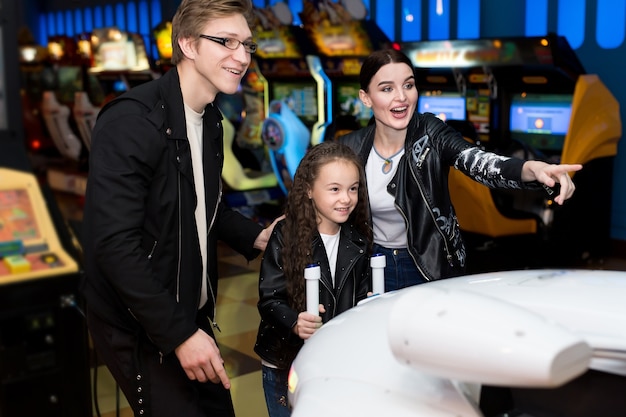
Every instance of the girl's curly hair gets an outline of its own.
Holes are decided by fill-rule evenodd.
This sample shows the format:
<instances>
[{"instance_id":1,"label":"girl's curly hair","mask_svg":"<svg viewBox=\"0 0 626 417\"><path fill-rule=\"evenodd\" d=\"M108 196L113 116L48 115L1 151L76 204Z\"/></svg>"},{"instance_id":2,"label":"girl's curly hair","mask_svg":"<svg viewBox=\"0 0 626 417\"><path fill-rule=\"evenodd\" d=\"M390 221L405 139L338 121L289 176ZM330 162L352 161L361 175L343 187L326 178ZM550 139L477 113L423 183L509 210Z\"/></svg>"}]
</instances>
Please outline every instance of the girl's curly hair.
<instances>
[{"instance_id":1,"label":"girl's curly hair","mask_svg":"<svg viewBox=\"0 0 626 417\"><path fill-rule=\"evenodd\" d=\"M364 170L359 158L352 149L345 145L336 142L328 141L312 147L306 154L300 163L294 177L293 183L288 195L285 213L286 217L283 231L284 243L282 250L283 267L288 289L289 304L297 311L305 311L305 282L303 276L304 268L313 261L311 251L313 238L317 232L317 218L313 202L308 195L323 166L331 162L342 160L353 164L358 168L359 176L358 202L348 220L361 233L365 236L368 242L372 242L372 231L370 223L369 203Z\"/></svg>"}]
</instances>

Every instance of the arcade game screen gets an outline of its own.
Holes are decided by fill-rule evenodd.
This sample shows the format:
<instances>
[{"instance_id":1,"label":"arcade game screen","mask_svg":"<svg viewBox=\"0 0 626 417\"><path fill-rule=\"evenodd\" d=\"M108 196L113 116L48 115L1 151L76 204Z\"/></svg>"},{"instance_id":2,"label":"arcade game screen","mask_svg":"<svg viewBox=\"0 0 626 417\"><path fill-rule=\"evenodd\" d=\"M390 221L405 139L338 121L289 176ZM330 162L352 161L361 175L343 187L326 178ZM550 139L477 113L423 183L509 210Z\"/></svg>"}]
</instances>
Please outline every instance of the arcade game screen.
<instances>
[{"instance_id":1,"label":"arcade game screen","mask_svg":"<svg viewBox=\"0 0 626 417\"><path fill-rule=\"evenodd\" d=\"M374 113L370 109L362 103L359 97L359 93L360 87L358 83L343 83L337 85L336 91L337 97L337 103L338 107L337 112L338 116L342 117L354 117L354 118L360 127L366 127Z\"/></svg>"},{"instance_id":2,"label":"arcade game screen","mask_svg":"<svg viewBox=\"0 0 626 417\"><path fill-rule=\"evenodd\" d=\"M62 247L60 241L35 177L33 174L16 171L0 167L0 221L0 284L35 278L40 278L54 274L73 273L77 271L77 264Z\"/></svg>"},{"instance_id":3,"label":"arcade game screen","mask_svg":"<svg viewBox=\"0 0 626 417\"><path fill-rule=\"evenodd\" d=\"M420 94L418 101L418 111L421 113L432 113L444 121L451 119L458 120L466 120L466 98L459 95L434 95Z\"/></svg>"},{"instance_id":4,"label":"arcade game screen","mask_svg":"<svg viewBox=\"0 0 626 417\"><path fill-rule=\"evenodd\" d=\"M306 125L312 125L317 122L318 113L317 94L317 87L315 83L299 82L287 82L283 83L274 83L272 90L272 94L273 100L283 100Z\"/></svg>"},{"instance_id":5,"label":"arcade game screen","mask_svg":"<svg viewBox=\"0 0 626 417\"><path fill-rule=\"evenodd\" d=\"M55 255L49 252L49 248L42 234L37 219L37 214L27 188L10 188L0 190L0 260L0 277L14 274L27 273L31 271L48 269L50 264L62 265L61 260Z\"/></svg>"},{"instance_id":6,"label":"arcade game screen","mask_svg":"<svg viewBox=\"0 0 626 417\"><path fill-rule=\"evenodd\" d=\"M572 108L572 96L560 94L520 94L512 97L510 111L509 128L511 135L511 139L520 141L536 149L561 152L568 129Z\"/></svg>"},{"instance_id":7,"label":"arcade game screen","mask_svg":"<svg viewBox=\"0 0 626 417\"><path fill-rule=\"evenodd\" d=\"M40 233L33 210L29 195L26 189L8 189L4 190L0 190L0 244L5 245L9 242L16 241L28 242L40 238Z\"/></svg>"},{"instance_id":8,"label":"arcade game screen","mask_svg":"<svg viewBox=\"0 0 626 417\"><path fill-rule=\"evenodd\" d=\"M92 72L111 71L146 71L150 69L147 53L142 38L137 34L127 32L114 27L107 27L109 28L94 29L91 39L94 58L94 64L91 70Z\"/></svg>"}]
</instances>

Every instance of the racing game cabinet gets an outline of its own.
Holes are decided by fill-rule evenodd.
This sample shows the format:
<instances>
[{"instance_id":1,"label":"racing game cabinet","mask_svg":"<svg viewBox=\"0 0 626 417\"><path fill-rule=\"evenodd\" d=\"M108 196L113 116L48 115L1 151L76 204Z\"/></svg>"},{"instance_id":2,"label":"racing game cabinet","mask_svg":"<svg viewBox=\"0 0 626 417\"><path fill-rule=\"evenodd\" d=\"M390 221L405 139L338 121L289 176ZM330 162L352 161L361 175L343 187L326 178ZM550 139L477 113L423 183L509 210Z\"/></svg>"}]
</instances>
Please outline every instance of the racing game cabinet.
<instances>
[{"instance_id":1,"label":"racing game cabinet","mask_svg":"<svg viewBox=\"0 0 626 417\"><path fill-rule=\"evenodd\" d=\"M518 236L531 236L539 232L538 241L550 246L552 261L543 258L542 262L554 262L556 266L565 266L593 256L600 256L608 250L610 218L604 211L610 208L611 198L613 160L617 152L617 146L622 133L619 104L597 75L584 74L578 77L573 95L570 120L561 153L555 161L565 164L583 164L583 170L571 174L577 191L563 206L557 206L552 199L556 194L551 195L542 192L524 193L517 190L512 191L492 190L472 180L455 170L450 171L449 186L452 199L462 231L496 239ZM526 147L523 153L517 156L538 160L534 149ZM502 204L496 204L504 199L509 202L510 210L502 212ZM515 194L523 196L515 201ZM534 241L524 240L525 245Z\"/></svg>"}]
</instances>

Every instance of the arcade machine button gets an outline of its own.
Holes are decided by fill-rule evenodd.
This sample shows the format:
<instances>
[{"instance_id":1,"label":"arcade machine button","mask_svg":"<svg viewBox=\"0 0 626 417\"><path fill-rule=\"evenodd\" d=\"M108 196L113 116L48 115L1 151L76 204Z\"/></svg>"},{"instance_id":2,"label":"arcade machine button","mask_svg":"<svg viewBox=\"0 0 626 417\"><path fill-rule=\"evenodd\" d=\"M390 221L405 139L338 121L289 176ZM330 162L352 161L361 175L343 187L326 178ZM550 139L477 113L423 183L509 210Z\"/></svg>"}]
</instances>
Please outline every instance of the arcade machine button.
<instances>
[{"instance_id":1,"label":"arcade machine button","mask_svg":"<svg viewBox=\"0 0 626 417\"><path fill-rule=\"evenodd\" d=\"M60 265L59 259L57 255L53 253L45 253L40 256L40 259L42 262L50 267L55 267Z\"/></svg>"},{"instance_id":2,"label":"arcade machine button","mask_svg":"<svg viewBox=\"0 0 626 417\"><path fill-rule=\"evenodd\" d=\"M4 257L3 261L9 270L11 274L16 274L28 272L31 270L31 263L25 258L21 255L10 255L5 257Z\"/></svg>"}]
</instances>

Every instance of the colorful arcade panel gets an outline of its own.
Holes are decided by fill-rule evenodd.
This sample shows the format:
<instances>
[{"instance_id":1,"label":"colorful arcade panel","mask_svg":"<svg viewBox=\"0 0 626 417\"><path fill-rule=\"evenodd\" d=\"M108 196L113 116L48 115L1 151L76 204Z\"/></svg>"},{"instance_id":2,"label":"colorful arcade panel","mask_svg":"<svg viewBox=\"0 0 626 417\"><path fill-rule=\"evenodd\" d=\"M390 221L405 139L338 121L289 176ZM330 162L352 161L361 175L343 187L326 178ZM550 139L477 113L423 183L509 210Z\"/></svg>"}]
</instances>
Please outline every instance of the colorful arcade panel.
<instances>
[{"instance_id":1,"label":"colorful arcade panel","mask_svg":"<svg viewBox=\"0 0 626 417\"><path fill-rule=\"evenodd\" d=\"M77 262L62 246L58 221L54 222L34 175L23 171L0 168L0 302L2 306L0 317L0 416L59 416L76 417L87 416L91 411L88 351L88 337L78 292L80 271Z\"/></svg>"},{"instance_id":2,"label":"colorful arcade panel","mask_svg":"<svg viewBox=\"0 0 626 417\"><path fill-rule=\"evenodd\" d=\"M0 188L0 259L0 284L3 284L47 277L61 274L74 273L78 271L77 264L62 247L35 177L31 174L0 168L1 183Z\"/></svg>"},{"instance_id":3,"label":"colorful arcade panel","mask_svg":"<svg viewBox=\"0 0 626 417\"><path fill-rule=\"evenodd\" d=\"M278 3L274 6L256 10L257 21L255 30L258 47L255 57L256 63L253 82L263 84L263 106L265 117L261 129L261 138L269 150L270 160L273 170L284 193L288 192L296 168L313 140L313 136L323 137L326 117L324 81L314 75L310 65L315 61L312 55L314 50L302 27L293 25L291 12L285 3Z\"/></svg>"},{"instance_id":4,"label":"colorful arcade panel","mask_svg":"<svg viewBox=\"0 0 626 417\"><path fill-rule=\"evenodd\" d=\"M325 139L335 139L341 135L365 126L369 123L372 116L371 110L363 105L359 98L359 74L363 60L375 50L391 47L391 42L374 21L366 19L367 11L364 3L360 0L338 2L306 0L304 4L302 16L303 26L319 57L320 75L325 80L327 101Z\"/></svg>"}]
</instances>

